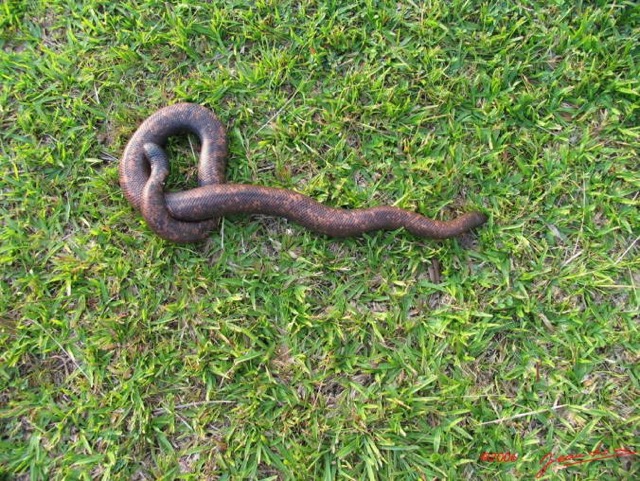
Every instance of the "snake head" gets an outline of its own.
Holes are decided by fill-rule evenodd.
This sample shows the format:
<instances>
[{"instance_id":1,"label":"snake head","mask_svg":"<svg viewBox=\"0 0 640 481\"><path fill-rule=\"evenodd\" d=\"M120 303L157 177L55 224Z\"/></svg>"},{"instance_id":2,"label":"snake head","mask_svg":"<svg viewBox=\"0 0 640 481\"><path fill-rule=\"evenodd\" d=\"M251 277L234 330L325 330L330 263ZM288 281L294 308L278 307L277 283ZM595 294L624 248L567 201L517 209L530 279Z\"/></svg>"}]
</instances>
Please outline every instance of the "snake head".
<instances>
[{"instance_id":1,"label":"snake head","mask_svg":"<svg viewBox=\"0 0 640 481\"><path fill-rule=\"evenodd\" d=\"M145 143L143 146L144 153L151 167L151 178L162 183L169 176L169 162L167 154L162 147L154 143Z\"/></svg>"},{"instance_id":2,"label":"snake head","mask_svg":"<svg viewBox=\"0 0 640 481\"><path fill-rule=\"evenodd\" d=\"M142 191L140 208L142 215L151 229L161 237L168 240L181 243L198 241L206 238L210 235L210 231L217 225L217 218L198 222L187 222L173 218L168 208L163 189L165 180L169 174L169 163L167 154L162 147L154 143L145 143L143 147L144 155L149 163L151 170L149 177Z\"/></svg>"}]
</instances>

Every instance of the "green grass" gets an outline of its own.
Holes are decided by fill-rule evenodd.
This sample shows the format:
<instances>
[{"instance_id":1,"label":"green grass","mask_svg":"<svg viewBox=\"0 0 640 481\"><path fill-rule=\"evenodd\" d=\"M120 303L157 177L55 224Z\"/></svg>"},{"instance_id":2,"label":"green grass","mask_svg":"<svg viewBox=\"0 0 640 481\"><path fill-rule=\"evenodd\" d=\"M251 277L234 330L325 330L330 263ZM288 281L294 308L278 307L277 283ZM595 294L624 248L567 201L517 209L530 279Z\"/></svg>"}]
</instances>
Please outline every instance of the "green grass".
<instances>
[{"instance_id":1,"label":"green grass","mask_svg":"<svg viewBox=\"0 0 640 481\"><path fill-rule=\"evenodd\" d=\"M640 452L639 285L640 9L633 1L472 2L274 1L246 2L86 2L2 2L0 13L0 478L65 480L228 479L533 479L548 451L558 456L624 448ZM202 245L176 246L155 237L125 200L117 181L117 163L125 144L142 120L159 108L178 101L196 102L212 108L227 126L230 145L228 177L233 181L294 189L332 206L353 207L392 204L443 219L477 208L489 213L490 222L471 236L439 242L418 239L401 230L339 241L316 235L278 218L232 216ZM553 464L543 479L635 479L640 473L637 456L597 461L560 470ZM197 146L184 139L172 143L174 189L192 185ZM516 462L492 463L478 459L484 451L518 453ZM439 263L440 279L428 272Z\"/></svg>"}]
</instances>

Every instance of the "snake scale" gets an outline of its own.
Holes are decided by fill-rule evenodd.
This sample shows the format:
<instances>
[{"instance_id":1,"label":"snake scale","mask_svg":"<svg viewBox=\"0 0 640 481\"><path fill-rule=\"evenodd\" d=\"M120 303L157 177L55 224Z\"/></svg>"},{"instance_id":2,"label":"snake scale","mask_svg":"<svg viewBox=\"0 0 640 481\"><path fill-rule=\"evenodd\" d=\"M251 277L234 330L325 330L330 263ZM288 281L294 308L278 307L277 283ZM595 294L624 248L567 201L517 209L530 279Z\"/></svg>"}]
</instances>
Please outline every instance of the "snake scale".
<instances>
[{"instance_id":1,"label":"snake scale","mask_svg":"<svg viewBox=\"0 0 640 481\"><path fill-rule=\"evenodd\" d=\"M216 226L219 217L228 214L264 214L284 217L313 231L335 237L354 236L378 229L393 230L403 227L417 236L438 239L454 237L483 224L488 219L485 214L478 212L467 213L449 221L433 220L416 213L390 206L384 206L351 210L328 207L306 196L289 190L251 185L225 183L225 159L227 152L225 129L215 115L205 107L196 104L179 103L161 109L144 121L127 144L119 166L120 183L126 198L142 215L152 230L162 238L179 243L195 242L207 238ZM198 187L184 192L164 192L164 184L169 172L169 162L164 147L168 137L183 133L193 133L200 139L201 149L198 171Z\"/></svg>"}]
</instances>

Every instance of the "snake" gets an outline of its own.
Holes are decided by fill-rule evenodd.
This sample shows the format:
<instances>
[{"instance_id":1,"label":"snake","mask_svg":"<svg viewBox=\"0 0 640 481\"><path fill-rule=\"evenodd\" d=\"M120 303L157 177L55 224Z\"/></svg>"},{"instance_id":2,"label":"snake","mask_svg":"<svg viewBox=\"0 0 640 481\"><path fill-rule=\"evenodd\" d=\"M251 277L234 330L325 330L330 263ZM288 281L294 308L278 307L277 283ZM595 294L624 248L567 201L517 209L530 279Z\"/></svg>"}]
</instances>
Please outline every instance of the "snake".
<instances>
[{"instance_id":1,"label":"snake","mask_svg":"<svg viewBox=\"0 0 640 481\"><path fill-rule=\"evenodd\" d=\"M394 230L402 228L419 237L435 239L445 239L458 236L485 223L488 216L475 210L446 221L431 219L420 214L393 206L380 206L358 209L344 209L327 206L295 191L279 188L246 184L225 183L227 145L225 129L214 113L206 107L192 103L177 103L160 109L144 120L127 143L119 165L119 181L125 197L134 208L139 211L152 231L163 239L177 243L191 243L207 239L218 224L220 217L233 214L260 214L283 217L312 231L332 237L358 236L374 230ZM165 149L168 138L186 133L197 136L201 146L197 177L199 186L182 192L165 192L165 183L169 173L169 159Z\"/></svg>"}]
</instances>

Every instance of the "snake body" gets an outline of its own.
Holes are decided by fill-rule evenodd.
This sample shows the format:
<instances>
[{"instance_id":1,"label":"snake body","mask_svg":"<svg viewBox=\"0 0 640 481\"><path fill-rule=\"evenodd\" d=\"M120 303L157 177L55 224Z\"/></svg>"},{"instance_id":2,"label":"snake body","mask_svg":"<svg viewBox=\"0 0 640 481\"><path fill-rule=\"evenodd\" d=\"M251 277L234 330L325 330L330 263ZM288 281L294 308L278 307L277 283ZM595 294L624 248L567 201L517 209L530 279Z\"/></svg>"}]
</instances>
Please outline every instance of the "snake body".
<instances>
[{"instance_id":1,"label":"snake body","mask_svg":"<svg viewBox=\"0 0 640 481\"><path fill-rule=\"evenodd\" d=\"M133 206L141 212L151 229L164 239L181 243L200 241L208 237L217 224L217 217L229 214L264 214L284 217L313 231L335 237L355 236L373 230L391 230L403 227L417 236L439 239L457 236L486 222L487 216L479 212L469 212L449 221L432 220L416 213L389 206L350 210L328 207L306 196L289 190L251 185L224 183L225 158L227 152L225 131L221 123L211 111L197 104L180 103L159 110L142 123L125 148L119 169L120 183L126 197ZM198 187L184 192L164 193L164 184L169 172L169 160L163 148L169 136L187 132L195 134L202 144L198 171Z\"/></svg>"}]
</instances>

